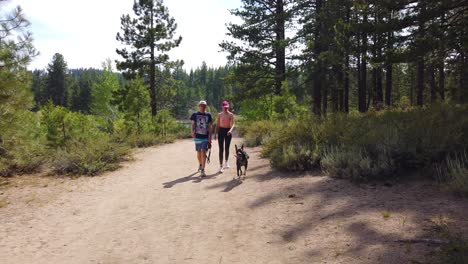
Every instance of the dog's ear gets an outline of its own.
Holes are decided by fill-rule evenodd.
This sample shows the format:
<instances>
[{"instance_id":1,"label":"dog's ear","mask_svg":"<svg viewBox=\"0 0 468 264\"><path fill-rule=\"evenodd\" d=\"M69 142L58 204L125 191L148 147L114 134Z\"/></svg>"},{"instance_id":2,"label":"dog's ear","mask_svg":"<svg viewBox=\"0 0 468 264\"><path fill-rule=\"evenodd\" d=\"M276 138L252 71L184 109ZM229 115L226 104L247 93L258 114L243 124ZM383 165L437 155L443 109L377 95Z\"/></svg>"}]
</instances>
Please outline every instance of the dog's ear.
<instances>
[{"instance_id":1,"label":"dog's ear","mask_svg":"<svg viewBox=\"0 0 468 264\"><path fill-rule=\"evenodd\" d=\"M242 144L241 149L244 150L244 144Z\"/></svg>"},{"instance_id":2,"label":"dog's ear","mask_svg":"<svg viewBox=\"0 0 468 264\"><path fill-rule=\"evenodd\" d=\"M235 144L235 147L237 153L238 146L237 148L237 144Z\"/></svg>"}]
</instances>

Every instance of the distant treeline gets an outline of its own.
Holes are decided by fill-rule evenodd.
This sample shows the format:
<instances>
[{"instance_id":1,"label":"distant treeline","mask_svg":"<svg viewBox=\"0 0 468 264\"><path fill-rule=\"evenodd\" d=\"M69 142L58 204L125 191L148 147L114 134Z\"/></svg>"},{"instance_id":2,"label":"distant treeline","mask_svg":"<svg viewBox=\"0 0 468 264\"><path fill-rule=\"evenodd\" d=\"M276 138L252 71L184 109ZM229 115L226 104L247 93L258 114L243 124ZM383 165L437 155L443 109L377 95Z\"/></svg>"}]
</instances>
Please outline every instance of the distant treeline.
<instances>
[{"instance_id":1,"label":"distant treeline","mask_svg":"<svg viewBox=\"0 0 468 264\"><path fill-rule=\"evenodd\" d=\"M180 66L172 69L167 67L163 69L158 68L156 71L158 92L157 100L160 107L169 111L181 119L188 117L190 111L195 110L196 102L201 99L207 100L211 108L218 109L222 100L229 100L233 98L237 89L224 80L232 77L232 67L224 66L215 68L208 67L204 61L200 67L187 71ZM50 100L56 105L63 106L73 111L92 115L93 93L97 92L99 80L105 70L92 68L68 69L62 54L56 54L46 70L32 70L32 82L31 86L34 96L36 111ZM129 82L122 74L114 72L118 82L118 87L113 90L112 103L118 110L123 110L123 104L129 92Z\"/></svg>"}]
</instances>

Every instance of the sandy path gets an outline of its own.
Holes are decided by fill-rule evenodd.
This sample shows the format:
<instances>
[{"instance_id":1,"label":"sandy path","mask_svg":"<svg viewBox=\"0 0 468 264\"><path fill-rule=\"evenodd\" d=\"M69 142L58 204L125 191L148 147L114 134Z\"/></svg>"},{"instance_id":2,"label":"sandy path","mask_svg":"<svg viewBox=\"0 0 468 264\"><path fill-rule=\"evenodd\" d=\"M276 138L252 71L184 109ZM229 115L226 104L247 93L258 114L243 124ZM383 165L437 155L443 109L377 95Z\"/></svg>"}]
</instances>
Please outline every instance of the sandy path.
<instances>
[{"instance_id":1,"label":"sandy path","mask_svg":"<svg viewBox=\"0 0 468 264\"><path fill-rule=\"evenodd\" d=\"M425 245L404 245L393 242L394 239L424 237L428 219L442 215L463 227L467 227L468 202L438 192L431 184L418 183L393 186L358 186L342 181L308 175L291 177L271 170L267 160L259 158L259 149L250 149L250 166L248 178L241 182L232 179L236 170L231 169L222 174L216 174L215 161L207 170L209 177L201 180L193 173L196 168L192 141L180 141L174 144L141 150L136 155L136 160L125 165L122 169L95 178L80 178L74 181L53 178L25 188L9 188L0 192L0 199L8 200L10 204L0 210L0 263L253 263L406 263L411 259L420 259L433 249ZM382 210L387 210L392 214L384 220ZM216 161L216 148L211 159Z\"/></svg>"}]
</instances>

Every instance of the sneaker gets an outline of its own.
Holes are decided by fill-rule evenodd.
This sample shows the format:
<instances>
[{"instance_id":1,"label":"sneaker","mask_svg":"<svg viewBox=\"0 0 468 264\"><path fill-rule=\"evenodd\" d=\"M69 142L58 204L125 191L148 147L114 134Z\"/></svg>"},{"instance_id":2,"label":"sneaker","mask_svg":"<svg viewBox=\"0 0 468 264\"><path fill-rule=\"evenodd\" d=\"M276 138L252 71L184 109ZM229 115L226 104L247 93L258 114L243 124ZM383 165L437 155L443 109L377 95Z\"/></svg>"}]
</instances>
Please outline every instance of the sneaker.
<instances>
[{"instance_id":1,"label":"sneaker","mask_svg":"<svg viewBox=\"0 0 468 264\"><path fill-rule=\"evenodd\" d=\"M206 177L206 174L204 170L202 168L201 172L200 177Z\"/></svg>"},{"instance_id":2,"label":"sneaker","mask_svg":"<svg viewBox=\"0 0 468 264\"><path fill-rule=\"evenodd\" d=\"M222 173L224 171L224 167L222 166L221 165L218 172Z\"/></svg>"},{"instance_id":3,"label":"sneaker","mask_svg":"<svg viewBox=\"0 0 468 264\"><path fill-rule=\"evenodd\" d=\"M198 172L201 172L203 170L202 165L199 165L198 170Z\"/></svg>"},{"instance_id":4,"label":"sneaker","mask_svg":"<svg viewBox=\"0 0 468 264\"><path fill-rule=\"evenodd\" d=\"M230 167L230 166L227 160L224 165L224 169L229 169Z\"/></svg>"}]
</instances>

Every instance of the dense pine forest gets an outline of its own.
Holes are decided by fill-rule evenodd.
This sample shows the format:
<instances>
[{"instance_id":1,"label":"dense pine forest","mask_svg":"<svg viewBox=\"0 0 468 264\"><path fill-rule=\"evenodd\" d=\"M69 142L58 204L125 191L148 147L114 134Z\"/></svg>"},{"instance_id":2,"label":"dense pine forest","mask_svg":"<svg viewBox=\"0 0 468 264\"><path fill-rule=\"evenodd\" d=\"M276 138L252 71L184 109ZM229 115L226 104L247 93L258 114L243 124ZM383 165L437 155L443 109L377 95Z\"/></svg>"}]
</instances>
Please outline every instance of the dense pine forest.
<instances>
[{"instance_id":1,"label":"dense pine forest","mask_svg":"<svg viewBox=\"0 0 468 264\"><path fill-rule=\"evenodd\" d=\"M36 171L48 164L58 173L94 174L114 167L128 152L129 147L154 145L187 136L187 128L176 120L187 120L199 100L207 100L210 112L218 112L221 100L229 100L240 121L240 131L249 145L263 144L264 155L270 158L274 167L287 170L303 170L320 169L331 175L356 180L395 179L411 171L422 172L428 177L445 183L457 192L466 193L468 161L466 157L468 122L468 66L468 2L449 0L438 1L416 0L387 1L383 0L338 1L334 0L243 0L241 7L229 11L242 22L227 25L227 37L218 47L228 55L229 63L224 66L211 66L202 61L198 68L187 70L182 60L172 61L166 53L177 48L184 39L177 34L177 23L161 0L139 0L133 4L133 13L121 15L121 32L116 32L116 39L124 46L116 51L120 59L116 61L104 60L100 69L70 69L64 56L57 52L43 69L29 70L27 65L37 55L27 19L21 8L2 10L0 45L0 174L7 175Z\"/></svg>"}]
</instances>

